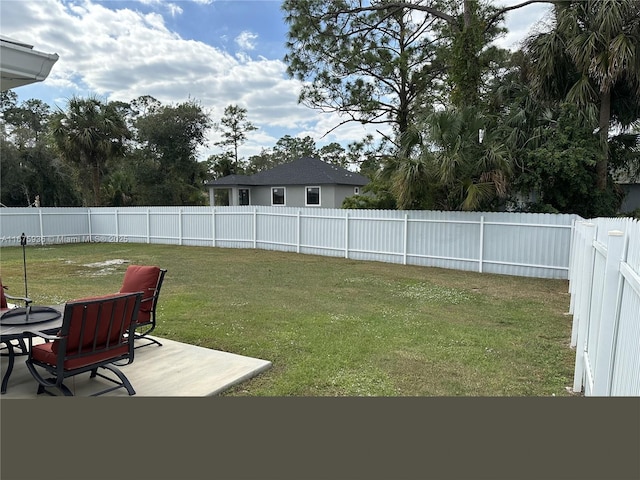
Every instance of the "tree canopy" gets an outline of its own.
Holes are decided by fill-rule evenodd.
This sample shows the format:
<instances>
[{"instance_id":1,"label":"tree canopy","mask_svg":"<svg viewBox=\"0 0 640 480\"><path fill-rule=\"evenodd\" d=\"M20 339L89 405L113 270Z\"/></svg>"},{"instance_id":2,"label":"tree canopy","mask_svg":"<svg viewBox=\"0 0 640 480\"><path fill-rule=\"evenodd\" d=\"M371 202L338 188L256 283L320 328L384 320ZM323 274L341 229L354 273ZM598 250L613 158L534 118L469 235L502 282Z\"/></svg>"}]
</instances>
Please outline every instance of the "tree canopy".
<instances>
[{"instance_id":1,"label":"tree canopy","mask_svg":"<svg viewBox=\"0 0 640 480\"><path fill-rule=\"evenodd\" d=\"M2 92L0 113L1 203L9 205L196 205L207 203L205 180L232 174L251 174L307 155L327 162L357 170L372 179L359 196L347 199L345 208L447 209L544 211L604 216L617 214L622 194L614 180L640 181L640 3L623 0L526 0L504 8L489 0L360 1L356 0L285 0L281 5L289 28L286 59L289 75L302 80L299 101L314 109L339 115L331 130L349 122L372 124L380 135L380 143L371 136L318 146L316 138L286 134L247 159L239 156L239 148L256 127L247 120L247 109L231 104L215 122L195 99L168 106L147 94L127 102L75 97L55 112L36 98L19 103L14 92ZM494 42L503 32L506 12L534 3L552 4L547 28L532 34L518 52L497 49ZM212 127L222 134L216 145L223 150L201 162L199 158Z\"/></svg>"}]
</instances>

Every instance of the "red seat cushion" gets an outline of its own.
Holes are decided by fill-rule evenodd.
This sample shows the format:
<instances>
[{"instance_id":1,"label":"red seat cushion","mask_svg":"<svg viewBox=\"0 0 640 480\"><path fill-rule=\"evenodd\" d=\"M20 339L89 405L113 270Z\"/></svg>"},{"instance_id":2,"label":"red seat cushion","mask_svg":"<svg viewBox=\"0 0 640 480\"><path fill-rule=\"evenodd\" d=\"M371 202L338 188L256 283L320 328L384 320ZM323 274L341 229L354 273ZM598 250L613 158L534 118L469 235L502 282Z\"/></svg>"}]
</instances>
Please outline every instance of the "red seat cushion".
<instances>
[{"instance_id":1,"label":"red seat cushion","mask_svg":"<svg viewBox=\"0 0 640 480\"><path fill-rule=\"evenodd\" d=\"M100 362L105 360L117 358L128 353L128 346L125 344L116 348L86 356L73 358L69 359L64 362L64 370L70 370L75 369ZM50 365L55 366L57 361L57 347L58 341L50 342L32 346L31 355L33 359Z\"/></svg>"},{"instance_id":2,"label":"red seat cushion","mask_svg":"<svg viewBox=\"0 0 640 480\"><path fill-rule=\"evenodd\" d=\"M147 323L151 320L152 301L161 271L160 267L154 266L129 265L126 271L120 293L133 293L142 291L143 295L141 304L137 319L137 323Z\"/></svg>"}]
</instances>

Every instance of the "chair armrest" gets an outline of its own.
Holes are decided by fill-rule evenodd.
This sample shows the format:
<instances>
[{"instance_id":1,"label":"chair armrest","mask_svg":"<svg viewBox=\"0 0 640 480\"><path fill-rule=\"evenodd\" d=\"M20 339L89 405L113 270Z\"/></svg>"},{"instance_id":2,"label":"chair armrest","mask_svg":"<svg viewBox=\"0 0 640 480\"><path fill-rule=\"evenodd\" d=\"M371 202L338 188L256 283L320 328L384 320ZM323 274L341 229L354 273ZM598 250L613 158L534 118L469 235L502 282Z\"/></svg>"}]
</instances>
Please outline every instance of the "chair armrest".
<instances>
[{"instance_id":1,"label":"chair armrest","mask_svg":"<svg viewBox=\"0 0 640 480\"><path fill-rule=\"evenodd\" d=\"M18 300L22 301L27 305L31 304L32 303L32 299L26 297L22 297L10 295L5 293L5 297L9 300Z\"/></svg>"},{"instance_id":2,"label":"chair armrest","mask_svg":"<svg viewBox=\"0 0 640 480\"><path fill-rule=\"evenodd\" d=\"M49 341L56 340L61 340L63 337L60 336L47 334L43 332L26 331L23 333L33 335L44 339Z\"/></svg>"}]
</instances>

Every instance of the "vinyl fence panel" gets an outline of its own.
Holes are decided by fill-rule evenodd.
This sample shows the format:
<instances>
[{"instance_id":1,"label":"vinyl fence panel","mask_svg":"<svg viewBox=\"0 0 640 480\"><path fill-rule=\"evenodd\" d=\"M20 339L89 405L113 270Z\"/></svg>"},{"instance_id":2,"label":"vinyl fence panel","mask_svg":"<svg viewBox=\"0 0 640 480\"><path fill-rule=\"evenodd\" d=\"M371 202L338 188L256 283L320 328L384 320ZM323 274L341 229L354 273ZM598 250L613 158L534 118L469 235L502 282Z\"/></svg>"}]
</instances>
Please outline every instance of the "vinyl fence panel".
<instances>
[{"instance_id":1,"label":"vinyl fence panel","mask_svg":"<svg viewBox=\"0 0 640 480\"><path fill-rule=\"evenodd\" d=\"M627 219L595 219L576 223L573 243L570 280L571 305L570 310L573 314L572 344L576 349L574 380L573 390L589 396L640 396L640 222Z\"/></svg>"},{"instance_id":2,"label":"vinyl fence panel","mask_svg":"<svg viewBox=\"0 0 640 480\"><path fill-rule=\"evenodd\" d=\"M25 231L41 244L71 241L157 243L192 246L212 246L234 248L257 248L319 255L338 256L354 259L429 266L493 273L550 278L568 278L572 222L579 217L566 215L499 213L364 210L238 206L234 207L147 207L78 209L56 208L12 208L0 210L0 231L4 245L17 244L15 237Z\"/></svg>"},{"instance_id":3,"label":"vinyl fence panel","mask_svg":"<svg viewBox=\"0 0 640 480\"><path fill-rule=\"evenodd\" d=\"M588 395L640 395L640 222L630 219L583 219L574 215L563 215L486 212L388 211L274 207L236 206L226 207L43 208L0 208L0 237L2 246L20 245L20 237L24 232L30 244L85 242L130 242L235 248L253 248L482 272L569 280L570 306L573 322L570 343L576 350L573 390Z\"/></svg>"}]
</instances>

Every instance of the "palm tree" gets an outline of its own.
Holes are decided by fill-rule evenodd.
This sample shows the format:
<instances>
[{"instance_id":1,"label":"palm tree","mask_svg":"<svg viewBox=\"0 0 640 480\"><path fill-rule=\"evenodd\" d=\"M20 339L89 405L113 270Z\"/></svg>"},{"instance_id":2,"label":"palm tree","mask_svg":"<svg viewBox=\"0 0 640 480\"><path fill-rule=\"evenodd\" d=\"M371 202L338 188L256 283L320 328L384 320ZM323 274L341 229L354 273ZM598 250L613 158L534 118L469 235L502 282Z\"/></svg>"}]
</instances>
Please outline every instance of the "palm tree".
<instances>
[{"instance_id":1,"label":"palm tree","mask_svg":"<svg viewBox=\"0 0 640 480\"><path fill-rule=\"evenodd\" d=\"M425 126L430 143L428 151L435 156L436 168L439 182L447 192L445 207L454 209L473 210L484 207L494 199L506 197L509 179L512 169L512 163L508 150L493 128L489 127L492 123L490 119L480 113L472 107L435 112L427 118Z\"/></svg>"},{"instance_id":2,"label":"palm tree","mask_svg":"<svg viewBox=\"0 0 640 480\"><path fill-rule=\"evenodd\" d=\"M606 188L608 173L608 138L612 120L622 127L627 127L640 117L640 2L627 0L586 0L578 2L569 2L555 5L551 31L531 36L525 44L525 49L532 59L534 77L533 86L539 93L549 97L562 98L579 105L587 115L596 115L603 153L596 166L598 187L602 190Z\"/></svg>"},{"instance_id":3,"label":"palm tree","mask_svg":"<svg viewBox=\"0 0 640 480\"><path fill-rule=\"evenodd\" d=\"M74 97L68 101L67 112L61 110L52 117L51 130L54 141L64 159L71 164L76 164L82 173L87 173L91 179L93 194L93 205L97 206L101 204L101 184L107 162L122 155L125 147L125 140L131 136L124 120L113 103L104 103L96 98L89 98L85 99Z\"/></svg>"}]
</instances>

